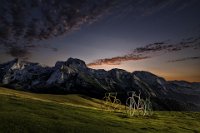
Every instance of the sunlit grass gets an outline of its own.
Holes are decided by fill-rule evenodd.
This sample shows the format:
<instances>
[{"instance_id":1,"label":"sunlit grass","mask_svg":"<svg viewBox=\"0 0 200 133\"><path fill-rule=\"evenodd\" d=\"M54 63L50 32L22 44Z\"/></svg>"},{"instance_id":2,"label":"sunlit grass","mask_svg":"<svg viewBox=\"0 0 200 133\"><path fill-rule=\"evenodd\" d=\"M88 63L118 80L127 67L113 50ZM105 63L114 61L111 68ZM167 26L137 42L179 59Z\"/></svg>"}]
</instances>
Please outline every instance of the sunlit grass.
<instances>
[{"instance_id":1,"label":"sunlit grass","mask_svg":"<svg viewBox=\"0 0 200 133\"><path fill-rule=\"evenodd\" d=\"M154 133L157 132L166 133L170 132L191 133L196 133L200 132L200 113L196 112L155 112L153 116L149 117L134 117L130 118L126 116L123 112L115 112L101 111L100 106L101 101L96 99L80 96L82 95L59 95L37 94L22 92L6 89L0 88L0 132L10 133L17 132L21 133L26 132L38 133L43 132L54 132L77 133L81 132L86 133L109 133L113 132L117 133L150 132Z\"/></svg>"},{"instance_id":2,"label":"sunlit grass","mask_svg":"<svg viewBox=\"0 0 200 133\"><path fill-rule=\"evenodd\" d=\"M78 106L84 107L95 108L99 109L101 106L102 101L97 99L91 98L86 96L73 94L63 95L44 94L38 94L32 93L21 91L13 90L0 87L0 94L14 96L21 98L33 99L36 100L48 102L52 102L62 104Z\"/></svg>"}]
</instances>

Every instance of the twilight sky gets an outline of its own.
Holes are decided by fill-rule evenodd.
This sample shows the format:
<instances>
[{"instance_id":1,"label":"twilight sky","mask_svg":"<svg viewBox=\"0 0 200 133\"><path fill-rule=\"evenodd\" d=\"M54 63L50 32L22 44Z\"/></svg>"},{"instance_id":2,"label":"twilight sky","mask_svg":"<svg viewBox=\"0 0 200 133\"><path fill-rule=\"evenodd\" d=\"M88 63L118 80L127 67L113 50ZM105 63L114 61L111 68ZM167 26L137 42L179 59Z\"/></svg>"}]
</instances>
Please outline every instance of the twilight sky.
<instances>
[{"instance_id":1,"label":"twilight sky","mask_svg":"<svg viewBox=\"0 0 200 133\"><path fill-rule=\"evenodd\" d=\"M138 70L150 71L155 74L163 77L169 80L179 80L196 81L200 82L200 0L108 0L30 0L26 1L20 0L0 0L1 3L0 8L0 61L1 63L17 57L22 59L52 66L59 60L65 61L70 57L78 58L84 60L89 67L96 69L104 69L109 70L113 68L120 68L131 72Z\"/></svg>"}]
</instances>

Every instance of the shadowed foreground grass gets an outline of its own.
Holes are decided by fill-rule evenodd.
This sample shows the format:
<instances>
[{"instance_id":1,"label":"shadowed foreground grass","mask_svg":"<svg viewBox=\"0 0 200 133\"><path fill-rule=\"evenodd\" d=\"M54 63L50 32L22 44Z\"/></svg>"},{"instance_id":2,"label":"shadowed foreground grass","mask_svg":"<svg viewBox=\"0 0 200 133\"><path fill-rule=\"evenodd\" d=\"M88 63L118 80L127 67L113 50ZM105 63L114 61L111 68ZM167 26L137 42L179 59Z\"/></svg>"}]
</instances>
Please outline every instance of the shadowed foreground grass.
<instances>
[{"instance_id":1,"label":"shadowed foreground grass","mask_svg":"<svg viewBox=\"0 0 200 133\"><path fill-rule=\"evenodd\" d=\"M78 95L53 95L35 94L23 92L16 91L3 88L0 88L0 132L5 133L21 133L25 132L34 133L42 133L44 132L49 133L53 132L66 133L109 133L115 132L116 133L150 132L154 133L156 132L167 133L171 132L190 133L200 133L200 112L155 112L153 116L149 117L139 117L127 118L124 113L116 112L110 112L102 111L98 109L100 105L100 100L92 99Z\"/></svg>"}]
</instances>

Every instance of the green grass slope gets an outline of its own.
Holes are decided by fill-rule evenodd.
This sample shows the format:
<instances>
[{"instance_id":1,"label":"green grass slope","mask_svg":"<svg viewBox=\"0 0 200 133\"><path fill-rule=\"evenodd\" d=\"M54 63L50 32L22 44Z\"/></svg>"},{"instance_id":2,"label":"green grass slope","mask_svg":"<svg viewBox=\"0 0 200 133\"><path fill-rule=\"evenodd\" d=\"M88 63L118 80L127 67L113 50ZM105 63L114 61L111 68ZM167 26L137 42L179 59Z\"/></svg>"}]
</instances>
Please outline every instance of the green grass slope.
<instances>
[{"instance_id":1,"label":"green grass slope","mask_svg":"<svg viewBox=\"0 0 200 133\"><path fill-rule=\"evenodd\" d=\"M190 133L200 133L200 113L196 112L155 112L153 116L149 117L139 117L127 118L125 114L121 112L109 112L100 110L101 101L96 99L80 96L82 95L59 95L37 94L30 93L6 89L7 88L0 88L0 133L22 133L26 132L31 133L56 133L54 132L63 133L121 133L135 133L150 132L154 133L156 132L167 133L171 132Z\"/></svg>"}]
</instances>

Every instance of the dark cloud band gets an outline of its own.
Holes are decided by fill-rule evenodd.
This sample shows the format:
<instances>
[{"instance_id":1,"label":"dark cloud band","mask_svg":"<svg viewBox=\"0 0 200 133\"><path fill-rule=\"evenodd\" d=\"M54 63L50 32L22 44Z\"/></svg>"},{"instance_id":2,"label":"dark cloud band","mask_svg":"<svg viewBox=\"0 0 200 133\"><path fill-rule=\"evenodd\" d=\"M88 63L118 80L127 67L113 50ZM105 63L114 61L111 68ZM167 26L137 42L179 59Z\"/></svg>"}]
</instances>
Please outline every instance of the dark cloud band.
<instances>
[{"instance_id":1,"label":"dark cloud band","mask_svg":"<svg viewBox=\"0 0 200 133\"><path fill-rule=\"evenodd\" d=\"M195 57L190 57L182 58L174 60L171 60L167 61L172 63L175 62L187 61L190 60L200 60L200 56L193 56Z\"/></svg>"},{"instance_id":2,"label":"dark cloud band","mask_svg":"<svg viewBox=\"0 0 200 133\"><path fill-rule=\"evenodd\" d=\"M114 5L114 0L100 0L96 1L92 0L79 0L75 1L71 0L31 0L27 1L21 0L1 0L0 9L0 46L6 50L9 55L16 57L28 57L33 49L40 47L35 41L48 39L54 37L70 32L79 28L82 24L94 22L97 19L104 13L108 11L108 9ZM51 50L56 51L58 49L49 47ZM20 51L24 51L22 55Z\"/></svg>"}]
</instances>

